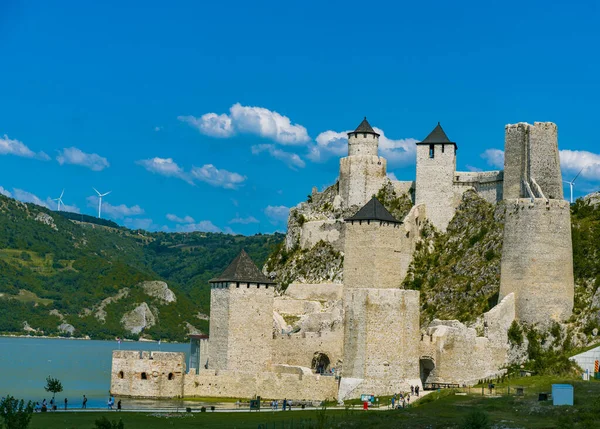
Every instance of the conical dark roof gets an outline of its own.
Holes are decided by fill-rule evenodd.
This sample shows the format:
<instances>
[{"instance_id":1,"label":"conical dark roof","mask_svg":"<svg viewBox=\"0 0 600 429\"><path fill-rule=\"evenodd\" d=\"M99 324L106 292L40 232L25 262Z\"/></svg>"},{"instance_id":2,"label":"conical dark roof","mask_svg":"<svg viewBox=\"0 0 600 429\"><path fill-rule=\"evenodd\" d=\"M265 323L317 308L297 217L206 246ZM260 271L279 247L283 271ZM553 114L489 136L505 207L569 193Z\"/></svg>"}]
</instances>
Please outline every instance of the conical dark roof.
<instances>
[{"instance_id":1,"label":"conical dark roof","mask_svg":"<svg viewBox=\"0 0 600 429\"><path fill-rule=\"evenodd\" d=\"M456 144L453 142L451 142L442 128L439 121L437 125L433 130L425 139L417 144Z\"/></svg>"},{"instance_id":2,"label":"conical dark roof","mask_svg":"<svg viewBox=\"0 0 600 429\"><path fill-rule=\"evenodd\" d=\"M268 279L257 267L246 252L243 249L239 254L224 271L219 277L211 279L210 282L240 282L249 283L276 284Z\"/></svg>"},{"instance_id":3,"label":"conical dark roof","mask_svg":"<svg viewBox=\"0 0 600 429\"><path fill-rule=\"evenodd\" d=\"M344 220L349 221L353 221L372 220L389 222L394 223L402 223L392 216L390 212L386 209L376 197L374 197L365 205L353 216Z\"/></svg>"},{"instance_id":4,"label":"conical dark roof","mask_svg":"<svg viewBox=\"0 0 600 429\"><path fill-rule=\"evenodd\" d=\"M368 122L366 117L365 116L363 120L356 129L348 134L357 133L370 133L379 136L379 134L374 131L374 130Z\"/></svg>"}]
</instances>

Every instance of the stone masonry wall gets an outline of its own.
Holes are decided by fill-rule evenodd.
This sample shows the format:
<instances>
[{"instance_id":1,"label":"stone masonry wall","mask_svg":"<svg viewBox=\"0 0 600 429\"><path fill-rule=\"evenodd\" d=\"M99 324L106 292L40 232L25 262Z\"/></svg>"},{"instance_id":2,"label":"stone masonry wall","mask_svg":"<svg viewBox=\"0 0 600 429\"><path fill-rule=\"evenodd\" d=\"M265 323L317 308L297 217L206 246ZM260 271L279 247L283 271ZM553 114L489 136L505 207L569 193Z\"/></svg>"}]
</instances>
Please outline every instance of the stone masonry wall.
<instances>
[{"instance_id":1,"label":"stone masonry wall","mask_svg":"<svg viewBox=\"0 0 600 429\"><path fill-rule=\"evenodd\" d=\"M209 369L226 369L261 372L271 364L271 351L273 320L273 305L274 287L270 286L229 282L231 283L211 284L211 315L209 353Z\"/></svg>"},{"instance_id":2,"label":"stone masonry wall","mask_svg":"<svg viewBox=\"0 0 600 429\"><path fill-rule=\"evenodd\" d=\"M500 299L514 292L516 305L516 317L521 321L546 325L554 320L558 321L565 320L571 315L574 301L574 288L570 212L569 202L562 200L521 199L506 201L506 212L501 267Z\"/></svg>"},{"instance_id":3,"label":"stone masonry wall","mask_svg":"<svg viewBox=\"0 0 600 429\"><path fill-rule=\"evenodd\" d=\"M112 395L121 396L155 398L169 398L182 397L185 372L186 368L185 361L185 354L176 352L157 352L114 350L112 356L111 383L110 391Z\"/></svg>"},{"instance_id":4,"label":"stone masonry wall","mask_svg":"<svg viewBox=\"0 0 600 429\"><path fill-rule=\"evenodd\" d=\"M201 370L197 375L192 371L185 377L184 396L189 397L252 398L256 396L266 399L281 399L285 398L297 401L302 400L330 400L336 398L338 382L334 377L311 374L306 371L296 374L274 371L253 373L234 371L221 371Z\"/></svg>"},{"instance_id":5,"label":"stone masonry wall","mask_svg":"<svg viewBox=\"0 0 600 429\"><path fill-rule=\"evenodd\" d=\"M311 368L313 358L316 353L323 353L328 357L332 366L336 366L343 357L343 331L339 330L337 331L321 333L304 333L278 336L274 337L272 346L273 354L272 361L276 364L283 364L294 365Z\"/></svg>"},{"instance_id":6,"label":"stone masonry wall","mask_svg":"<svg viewBox=\"0 0 600 429\"><path fill-rule=\"evenodd\" d=\"M368 202L381 188L386 178L386 166L387 162L385 158L373 155L369 156L351 156L340 159L339 193L343 201L343 207L362 206Z\"/></svg>"},{"instance_id":7,"label":"stone masonry wall","mask_svg":"<svg viewBox=\"0 0 600 429\"><path fill-rule=\"evenodd\" d=\"M314 221L308 221L303 224L301 228L300 241L300 249L309 249L322 240L332 244L333 248L338 251L343 251L344 245L344 239L345 227L344 222L337 220L318 220Z\"/></svg>"},{"instance_id":8,"label":"stone masonry wall","mask_svg":"<svg viewBox=\"0 0 600 429\"><path fill-rule=\"evenodd\" d=\"M348 156L378 156L378 149L379 137L373 134L369 133L349 133L348 138Z\"/></svg>"},{"instance_id":9,"label":"stone masonry wall","mask_svg":"<svg viewBox=\"0 0 600 429\"><path fill-rule=\"evenodd\" d=\"M451 144L441 145L435 145L434 158L429 157L429 145L417 145L415 204L425 204L427 211L427 215L432 224L441 231L445 231L448 224L454 215L457 204L454 193L454 176L456 164L455 146Z\"/></svg>"},{"instance_id":10,"label":"stone masonry wall","mask_svg":"<svg viewBox=\"0 0 600 429\"><path fill-rule=\"evenodd\" d=\"M503 199L503 171L487 171L485 172L455 172L454 179L454 186L455 200L459 203L462 198L462 194L468 190L471 189L478 193L485 200L493 204L497 203Z\"/></svg>"}]
</instances>

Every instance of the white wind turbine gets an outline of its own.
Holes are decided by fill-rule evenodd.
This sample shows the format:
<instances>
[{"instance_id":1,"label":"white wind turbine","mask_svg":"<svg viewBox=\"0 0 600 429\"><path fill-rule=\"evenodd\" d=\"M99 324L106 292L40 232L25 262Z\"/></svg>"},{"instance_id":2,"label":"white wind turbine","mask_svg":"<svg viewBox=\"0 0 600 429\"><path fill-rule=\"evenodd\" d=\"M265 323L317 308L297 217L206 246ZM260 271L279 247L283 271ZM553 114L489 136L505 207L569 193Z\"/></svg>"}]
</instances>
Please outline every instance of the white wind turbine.
<instances>
[{"instance_id":1,"label":"white wind turbine","mask_svg":"<svg viewBox=\"0 0 600 429\"><path fill-rule=\"evenodd\" d=\"M585 168L582 168L576 176L570 181L564 181L564 182L569 184L570 186L570 203L573 204L573 195L574 183L575 181L579 176L583 170Z\"/></svg>"},{"instance_id":2,"label":"white wind turbine","mask_svg":"<svg viewBox=\"0 0 600 429\"><path fill-rule=\"evenodd\" d=\"M97 190L94 188L93 187L94 191L98 194L99 201L98 212L98 218L101 218L101 214L102 200L103 197L111 193L112 191L107 192L103 194L102 194Z\"/></svg>"},{"instance_id":3,"label":"white wind turbine","mask_svg":"<svg viewBox=\"0 0 600 429\"><path fill-rule=\"evenodd\" d=\"M62 210L61 209L61 203L64 207L64 202L62 201L62 197L64 194L64 189L63 189L60 196L58 198L54 199L53 200L53 201L57 201L58 205L58 211Z\"/></svg>"}]
</instances>

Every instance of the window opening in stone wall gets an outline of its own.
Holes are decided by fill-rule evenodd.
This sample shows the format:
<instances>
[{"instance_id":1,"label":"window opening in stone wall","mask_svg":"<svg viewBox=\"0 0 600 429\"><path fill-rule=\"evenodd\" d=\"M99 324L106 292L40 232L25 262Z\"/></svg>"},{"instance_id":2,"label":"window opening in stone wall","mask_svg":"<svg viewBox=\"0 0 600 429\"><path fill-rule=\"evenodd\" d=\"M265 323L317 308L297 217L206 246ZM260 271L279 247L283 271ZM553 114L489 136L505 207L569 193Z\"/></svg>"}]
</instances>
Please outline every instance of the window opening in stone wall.
<instances>
[{"instance_id":1,"label":"window opening in stone wall","mask_svg":"<svg viewBox=\"0 0 600 429\"><path fill-rule=\"evenodd\" d=\"M364 138L367 138L367 134L365 133L363 134Z\"/></svg>"},{"instance_id":2,"label":"window opening in stone wall","mask_svg":"<svg viewBox=\"0 0 600 429\"><path fill-rule=\"evenodd\" d=\"M173 380L174 378L174 377L173 373L169 373L168 376L168 380Z\"/></svg>"},{"instance_id":3,"label":"window opening in stone wall","mask_svg":"<svg viewBox=\"0 0 600 429\"><path fill-rule=\"evenodd\" d=\"M442 153L446 152L445 151L445 145L442 145Z\"/></svg>"},{"instance_id":4,"label":"window opening in stone wall","mask_svg":"<svg viewBox=\"0 0 600 429\"><path fill-rule=\"evenodd\" d=\"M330 360L328 356L324 353L320 352L315 352L312 360L311 367L316 373L323 374L329 370L330 364Z\"/></svg>"},{"instance_id":5,"label":"window opening in stone wall","mask_svg":"<svg viewBox=\"0 0 600 429\"><path fill-rule=\"evenodd\" d=\"M432 144L430 145L429 146L429 158L434 158L434 145Z\"/></svg>"},{"instance_id":6,"label":"window opening in stone wall","mask_svg":"<svg viewBox=\"0 0 600 429\"><path fill-rule=\"evenodd\" d=\"M123 379L124 377L124 373L125 372L121 371L118 373L118 378Z\"/></svg>"},{"instance_id":7,"label":"window opening in stone wall","mask_svg":"<svg viewBox=\"0 0 600 429\"><path fill-rule=\"evenodd\" d=\"M143 380L147 380L147 376L146 372L142 372L141 375L141 379Z\"/></svg>"}]
</instances>

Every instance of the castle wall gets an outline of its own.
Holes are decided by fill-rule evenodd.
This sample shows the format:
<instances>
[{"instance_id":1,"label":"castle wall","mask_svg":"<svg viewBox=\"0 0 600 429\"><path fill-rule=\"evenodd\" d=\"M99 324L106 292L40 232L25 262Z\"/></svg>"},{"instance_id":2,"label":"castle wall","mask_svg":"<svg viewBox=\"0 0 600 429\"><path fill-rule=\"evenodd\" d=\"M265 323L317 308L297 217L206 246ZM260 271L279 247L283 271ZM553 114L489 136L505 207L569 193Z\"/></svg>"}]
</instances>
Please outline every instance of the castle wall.
<instances>
[{"instance_id":1,"label":"castle wall","mask_svg":"<svg viewBox=\"0 0 600 429\"><path fill-rule=\"evenodd\" d=\"M114 350L112 356L111 383L110 391L112 395L121 396L156 398L169 398L182 397L185 372L185 354L176 352L157 352Z\"/></svg>"},{"instance_id":2,"label":"castle wall","mask_svg":"<svg viewBox=\"0 0 600 429\"><path fill-rule=\"evenodd\" d=\"M572 314L574 295L573 262L569 202L562 200L520 199L507 201L501 267L500 299L514 292L516 305L516 316L521 321L546 325L552 321L566 320Z\"/></svg>"},{"instance_id":3,"label":"castle wall","mask_svg":"<svg viewBox=\"0 0 600 429\"><path fill-rule=\"evenodd\" d=\"M228 282L230 283L211 283L211 315L209 351L209 368L220 370L226 369L261 372L270 365L273 323L273 304L274 286L240 283Z\"/></svg>"},{"instance_id":4,"label":"castle wall","mask_svg":"<svg viewBox=\"0 0 600 429\"><path fill-rule=\"evenodd\" d=\"M316 353L323 353L328 357L332 366L336 366L343 357L343 330L337 331L293 334L274 337L272 347L273 353L272 358L272 362L276 364L283 364L294 365L311 368L313 358Z\"/></svg>"},{"instance_id":5,"label":"castle wall","mask_svg":"<svg viewBox=\"0 0 600 429\"><path fill-rule=\"evenodd\" d=\"M510 124L505 126L504 174L503 195L505 199L516 199L524 196L523 181L528 180L526 167L528 156L529 124L522 123Z\"/></svg>"},{"instance_id":6,"label":"castle wall","mask_svg":"<svg viewBox=\"0 0 600 429\"><path fill-rule=\"evenodd\" d=\"M487 201L494 204L503 199L503 171L487 171L485 172L455 172L453 186L455 198L455 205L460 204L463 193L469 190L474 190L480 196Z\"/></svg>"},{"instance_id":7,"label":"castle wall","mask_svg":"<svg viewBox=\"0 0 600 429\"><path fill-rule=\"evenodd\" d=\"M296 371L296 373L286 373L275 367L274 371L253 373L236 371L221 371L201 370L197 375L192 372L185 376L184 397L252 398L258 395L265 399L280 399L287 398L293 400L330 400L336 398L338 382L335 377L313 374L308 371Z\"/></svg>"},{"instance_id":8,"label":"castle wall","mask_svg":"<svg viewBox=\"0 0 600 429\"><path fill-rule=\"evenodd\" d=\"M414 197L415 181L403 181L391 180L392 185L395 191L398 196L405 194L408 194L414 202Z\"/></svg>"},{"instance_id":9,"label":"castle wall","mask_svg":"<svg viewBox=\"0 0 600 429\"><path fill-rule=\"evenodd\" d=\"M315 221L308 221L303 224L301 228L300 241L300 248L305 249L309 249L322 240L331 244L336 251L343 251L344 245L344 237L345 227L344 222L332 220L317 220Z\"/></svg>"},{"instance_id":10,"label":"castle wall","mask_svg":"<svg viewBox=\"0 0 600 429\"><path fill-rule=\"evenodd\" d=\"M320 284L300 284L292 283L287 288L284 296L291 299L302 300L333 301L342 299L343 295L343 285L334 283Z\"/></svg>"},{"instance_id":11,"label":"castle wall","mask_svg":"<svg viewBox=\"0 0 600 429\"><path fill-rule=\"evenodd\" d=\"M377 135L369 133L358 133L354 132L348 134L348 156L378 156L378 144L379 138Z\"/></svg>"},{"instance_id":12,"label":"castle wall","mask_svg":"<svg viewBox=\"0 0 600 429\"><path fill-rule=\"evenodd\" d=\"M385 158L377 156L375 152L375 155L354 156L350 156L340 159L339 192L343 200L344 207L358 206L362 206L372 198L381 188L386 178L386 168L387 162Z\"/></svg>"},{"instance_id":13,"label":"castle wall","mask_svg":"<svg viewBox=\"0 0 600 429\"><path fill-rule=\"evenodd\" d=\"M456 159L455 146L451 144L436 144L434 157L430 159L429 145L417 145L416 176L415 204L425 204L428 217L432 224L441 231L445 231L448 224L454 215L456 204L454 192L454 175L456 168Z\"/></svg>"},{"instance_id":14,"label":"castle wall","mask_svg":"<svg viewBox=\"0 0 600 429\"><path fill-rule=\"evenodd\" d=\"M530 143L529 166L529 173L530 177L534 178L543 191L546 198L563 200L563 185L560 164L558 146L557 128L556 124L549 122L535 122L533 127L531 127L529 137Z\"/></svg>"}]
</instances>

